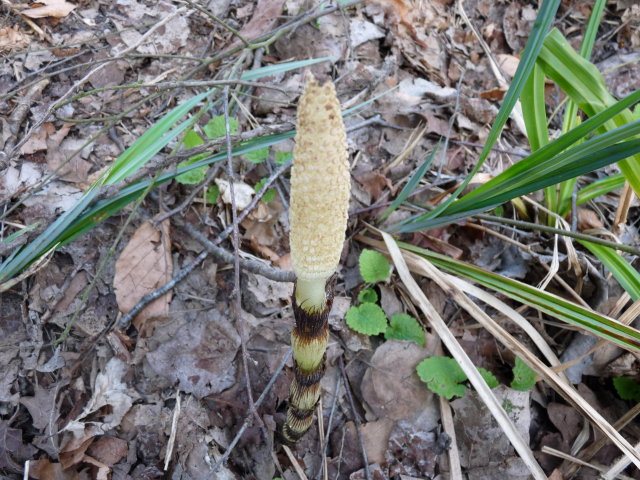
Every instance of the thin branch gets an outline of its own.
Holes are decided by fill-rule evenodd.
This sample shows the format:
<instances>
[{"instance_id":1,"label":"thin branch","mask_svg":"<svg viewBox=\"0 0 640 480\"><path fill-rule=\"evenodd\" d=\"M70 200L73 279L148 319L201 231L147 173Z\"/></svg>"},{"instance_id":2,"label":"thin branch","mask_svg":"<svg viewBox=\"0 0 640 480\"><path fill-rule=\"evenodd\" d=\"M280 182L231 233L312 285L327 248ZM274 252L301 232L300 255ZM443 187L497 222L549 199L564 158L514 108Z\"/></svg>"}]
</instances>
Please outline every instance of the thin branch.
<instances>
[{"instance_id":1,"label":"thin branch","mask_svg":"<svg viewBox=\"0 0 640 480\"><path fill-rule=\"evenodd\" d=\"M102 93L108 91L112 91L147 88L157 91L168 90L180 88L196 88L231 85L238 85L262 88L274 90L285 94L285 90L274 85L260 82L246 81L238 79L229 79L227 80L180 81L180 80L150 83L136 82L120 85L113 85L84 91L64 101L56 106L56 110L87 96ZM61 117L62 120L69 121L74 121L74 119L68 119ZM80 119L85 121L88 119Z\"/></svg>"},{"instance_id":2,"label":"thin branch","mask_svg":"<svg viewBox=\"0 0 640 480\"><path fill-rule=\"evenodd\" d=\"M118 322L118 327L121 329L127 329L135 316L150 303L174 288L179 283L201 263L210 254L206 249L193 261L181 270L168 282L155 291L148 294L141 298L139 302L126 314L122 316ZM113 325L108 325L105 330L107 331L111 329Z\"/></svg>"},{"instance_id":3,"label":"thin branch","mask_svg":"<svg viewBox=\"0 0 640 480\"><path fill-rule=\"evenodd\" d=\"M527 229L543 231L552 234L561 235L601 245L635 255L640 255L640 250L631 246L621 244L585 234L555 228L540 224L482 214L476 214L474 217L492 224L505 224Z\"/></svg>"},{"instance_id":4,"label":"thin branch","mask_svg":"<svg viewBox=\"0 0 640 480\"><path fill-rule=\"evenodd\" d=\"M246 430L253 422L254 415L250 412L245 418L243 424L231 442L223 455L215 463L211 470L211 478L213 479L218 478L214 475L220 467L228 458L238 442ZM287 352L276 369L269 382L260 396L256 401L254 405L256 409L260 406L273 386L279 374L283 369L286 363L290 357L294 349L290 348Z\"/></svg>"},{"instance_id":5,"label":"thin branch","mask_svg":"<svg viewBox=\"0 0 640 480\"><path fill-rule=\"evenodd\" d=\"M295 282L295 275L293 271L276 269L261 262L240 258L239 263L242 269L262 276L271 280L279 282ZM181 227L190 235L195 238L218 263L225 263L229 264L234 262L234 254L222 248L215 245L189 223L178 221Z\"/></svg>"},{"instance_id":6,"label":"thin branch","mask_svg":"<svg viewBox=\"0 0 640 480\"><path fill-rule=\"evenodd\" d=\"M240 248L238 218L234 187L235 181L235 177L233 169L233 161L231 137L229 122L229 86L225 86L223 90L223 110L225 122L226 155L227 157L227 174L229 181L229 186L231 202L234 256L234 288L233 292L235 303L235 315L240 335L242 359L249 409L254 415L257 421L262 424L261 420L255 407L254 403L248 366L247 337L246 326L242 314L240 280L240 259L239 254Z\"/></svg>"},{"instance_id":7,"label":"thin branch","mask_svg":"<svg viewBox=\"0 0 640 480\"><path fill-rule=\"evenodd\" d=\"M358 440L361 450L364 466L365 476L366 480L372 480L371 473L369 468L368 459L361 432L361 423L358 415L355 409L355 405L352 396L347 376L345 370L343 357L339 356L339 366L343 379L347 396L352 412Z\"/></svg>"}]
</instances>

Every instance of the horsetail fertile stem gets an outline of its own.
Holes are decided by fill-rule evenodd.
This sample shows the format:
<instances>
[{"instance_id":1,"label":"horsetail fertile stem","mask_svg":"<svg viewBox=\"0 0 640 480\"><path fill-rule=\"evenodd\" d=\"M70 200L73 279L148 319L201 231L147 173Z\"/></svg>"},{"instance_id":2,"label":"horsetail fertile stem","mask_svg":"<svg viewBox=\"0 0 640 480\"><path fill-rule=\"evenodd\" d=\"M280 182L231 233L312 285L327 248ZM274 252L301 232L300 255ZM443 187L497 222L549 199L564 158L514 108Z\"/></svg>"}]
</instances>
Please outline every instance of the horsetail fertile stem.
<instances>
[{"instance_id":1,"label":"horsetail fertile stem","mask_svg":"<svg viewBox=\"0 0 640 480\"><path fill-rule=\"evenodd\" d=\"M304 435L313 422L314 411L321 394L320 381L324 373L325 354L329 337L328 318L333 300L333 283L330 279L336 271L344 243L350 190L350 180L345 128L342 119L340 106L333 83L329 80L321 87L313 76L309 75L298 109L298 120L291 183L290 222L290 244L293 268L297 278L293 298L295 324L291 336L295 362L295 376L290 389L289 408L283 430L284 439L293 444Z\"/></svg>"}]
</instances>

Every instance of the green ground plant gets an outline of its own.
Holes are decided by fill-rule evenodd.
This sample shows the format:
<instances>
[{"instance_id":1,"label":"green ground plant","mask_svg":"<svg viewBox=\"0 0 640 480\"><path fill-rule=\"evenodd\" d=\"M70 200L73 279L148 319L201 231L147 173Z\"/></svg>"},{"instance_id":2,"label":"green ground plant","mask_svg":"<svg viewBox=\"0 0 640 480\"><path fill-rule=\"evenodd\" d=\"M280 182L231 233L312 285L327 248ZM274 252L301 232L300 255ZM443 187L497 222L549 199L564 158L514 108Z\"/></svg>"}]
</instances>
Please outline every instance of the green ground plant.
<instances>
[{"instance_id":1,"label":"green ground plant","mask_svg":"<svg viewBox=\"0 0 640 480\"><path fill-rule=\"evenodd\" d=\"M425 335L423 329L415 318L409 315L402 313L395 314L388 320L384 311L378 304L378 295L374 288L368 287L361 290L358 295L359 305L350 307L345 318L347 325L356 332L367 335L378 335L383 334L386 340L392 339L415 342L423 348L425 344ZM381 254L375 250L364 249L359 256L359 268L361 276L366 283L371 284L387 281L392 273L388 260Z\"/></svg>"}]
</instances>

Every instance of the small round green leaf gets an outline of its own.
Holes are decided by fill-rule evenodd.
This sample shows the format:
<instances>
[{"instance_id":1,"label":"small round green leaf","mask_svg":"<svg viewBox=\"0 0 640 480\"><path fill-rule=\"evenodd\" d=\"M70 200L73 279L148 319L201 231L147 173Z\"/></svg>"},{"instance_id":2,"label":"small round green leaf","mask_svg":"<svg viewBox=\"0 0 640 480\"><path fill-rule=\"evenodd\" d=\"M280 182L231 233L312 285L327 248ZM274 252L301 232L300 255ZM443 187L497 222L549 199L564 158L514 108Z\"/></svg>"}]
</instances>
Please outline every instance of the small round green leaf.
<instances>
[{"instance_id":1,"label":"small round green leaf","mask_svg":"<svg viewBox=\"0 0 640 480\"><path fill-rule=\"evenodd\" d=\"M425 342L425 335L423 329L415 318L406 314L396 314L391 317L390 325L387 328L385 335L386 340L395 339L417 342L416 343L424 348Z\"/></svg>"},{"instance_id":2,"label":"small round green leaf","mask_svg":"<svg viewBox=\"0 0 640 480\"><path fill-rule=\"evenodd\" d=\"M364 281L368 283L373 283L387 280L390 275L390 265L386 258L380 253L376 251L366 249L361 252L359 259L359 266L361 275Z\"/></svg>"},{"instance_id":3,"label":"small round green leaf","mask_svg":"<svg viewBox=\"0 0 640 480\"><path fill-rule=\"evenodd\" d=\"M532 388L536 380L536 375L534 371L518 357L516 357L515 365L513 371L514 378L510 385L513 389L521 391L526 391Z\"/></svg>"},{"instance_id":4,"label":"small round green leaf","mask_svg":"<svg viewBox=\"0 0 640 480\"><path fill-rule=\"evenodd\" d=\"M226 131L225 120L224 116L217 116L210 119L209 121L202 129L205 134L209 139L213 139L221 137L226 136ZM230 117L229 120L229 126L230 134L234 134L237 133L239 123L237 119Z\"/></svg>"},{"instance_id":5,"label":"small round green leaf","mask_svg":"<svg viewBox=\"0 0 640 480\"><path fill-rule=\"evenodd\" d=\"M280 151L276 151L275 154L275 163L278 165L283 165L293 158L293 156L291 152Z\"/></svg>"},{"instance_id":6,"label":"small round green leaf","mask_svg":"<svg viewBox=\"0 0 640 480\"><path fill-rule=\"evenodd\" d=\"M365 303L356 307L352 307L347 311L346 318L347 325L352 329L360 333L368 335L377 335L385 331L387 327L387 321L385 313L378 304L370 303Z\"/></svg>"},{"instance_id":7,"label":"small round green leaf","mask_svg":"<svg viewBox=\"0 0 640 480\"><path fill-rule=\"evenodd\" d=\"M466 387L461 383L467 380L467 377L458 364L453 358L440 356L435 356L426 359L417 365L416 370L421 380L426 383L428 388L433 392L446 398L450 399L456 396L461 397L465 395Z\"/></svg>"},{"instance_id":8,"label":"small round green leaf","mask_svg":"<svg viewBox=\"0 0 640 480\"><path fill-rule=\"evenodd\" d=\"M618 394L622 399L627 400L632 400L640 403L640 384L632 379L627 377L618 377L613 379L613 384Z\"/></svg>"},{"instance_id":9,"label":"small round green leaf","mask_svg":"<svg viewBox=\"0 0 640 480\"><path fill-rule=\"evenodd\" d=\"M246 153L245 156L247 159L253 163L260 163L264 161L268 157L269 151L268 147L263 147Z\"/></svg>"},{"instance_id":10,"label":"small round green leaf","mask_svg":"<svg viewBox=\"0 0 640 480\"><path fill-rule=\"evenodd\" d=\"M176 179L179 183L186 184L199 184L205 179L208 168L208 166L203 166L182 174L176 177ZM193 162L189 160L184 162L179 163L178 168L185 166L187 166Z\"/></svg>"},{"instance_id":11,"label":"small round green leaf","mask_svg":"<svg viewBox=\"0 0 640 480\"><path fill-rule=\"evenodd\" d=\"M359 292L358 297L358 301L361 303L377 303L378 299L378 294L374 289L370 288L365 288Z\"/></svg>"},{"instance_id":12,"label":"small round green leaf","mask_svg":"<svg viewBox=\"0 0 640 480\"><path fill-rule=\"evenodd\" d=\"M183 141L185 148L189 149L204 144L204 140L192 129L183 136Z\"/></svg>"},{"instance_id":13,"label":"small round green leaf","mask_svg":"<svg viewBox=\"0 0 640 480\"><path fill-rule=\"evenodd\" d=\"M262 197L262 201L266 203L272 201L275 197L276 192L275 189L268 189ZM263 178L255 185L254 190L257 194L261 191L268 179L267 178Z\"/></svg>"},{"instance_id":14,"label":"small round green leaf","mask_svg":"<svg viewBox=\"0 0 640 480\"><path fill-rule=\"evenodd\" d=\"M477 367L477 369L482 377L490 388L494 388L498 386L499 384L498 380L497 379L492 372L491 372L487 370L482 367Z\"/></svg>"},{"instance_id":15,"label":"small round green leaf","mask_svg":"<svg viewBox=\"0 0 640 480\"><path fill-rule=\"evenodd\" d=\"M206 192L205 197L206 202L211 204L215 204L218 198L219 194L219 188L217 185L213 185L209 187L208 188Z\"/></svg>"}]
</instances>

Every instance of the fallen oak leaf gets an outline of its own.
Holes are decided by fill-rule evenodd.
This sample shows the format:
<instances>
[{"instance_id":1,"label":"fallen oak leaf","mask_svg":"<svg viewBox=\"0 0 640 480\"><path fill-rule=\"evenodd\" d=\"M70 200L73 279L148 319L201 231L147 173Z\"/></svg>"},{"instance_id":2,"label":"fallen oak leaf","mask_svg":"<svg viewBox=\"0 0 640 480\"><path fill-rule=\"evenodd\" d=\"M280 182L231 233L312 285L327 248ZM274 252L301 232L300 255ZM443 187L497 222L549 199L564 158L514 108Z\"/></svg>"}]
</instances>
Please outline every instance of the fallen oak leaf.
<instances>
[{"instance_id":1,"label":"fallen oak leaf","mask_svg":"<svg viewBox=\"0 0 640 480\"><path fill-rule=\"evenodd\" d=\"M26 9L21 12L24 15L31 18L44 18L48 17L61 18L66 17L76 6L64 0L42 0L36 4L41 6Z\"/></svg>"},{"instance_id":2,"label":"fallen oak leaf","mask_svg":"<svg viewBox=\"0 0 640 480\"><path fill-rule=\"evenodd\" d=\"M170 248L169 232L169 220L160 223L160 230L155 229L150 221L143 223L134 233L129 242L121 253L115 265L114 286L117 302L121 312L128 313L140 300L144 296L153 292L172 279L173 266ZM134 326L140 331L146 321L152 318L169 317L169 306L172 296L171 291L153 301L134 318Z\"/></svg>"}]
</instances>

